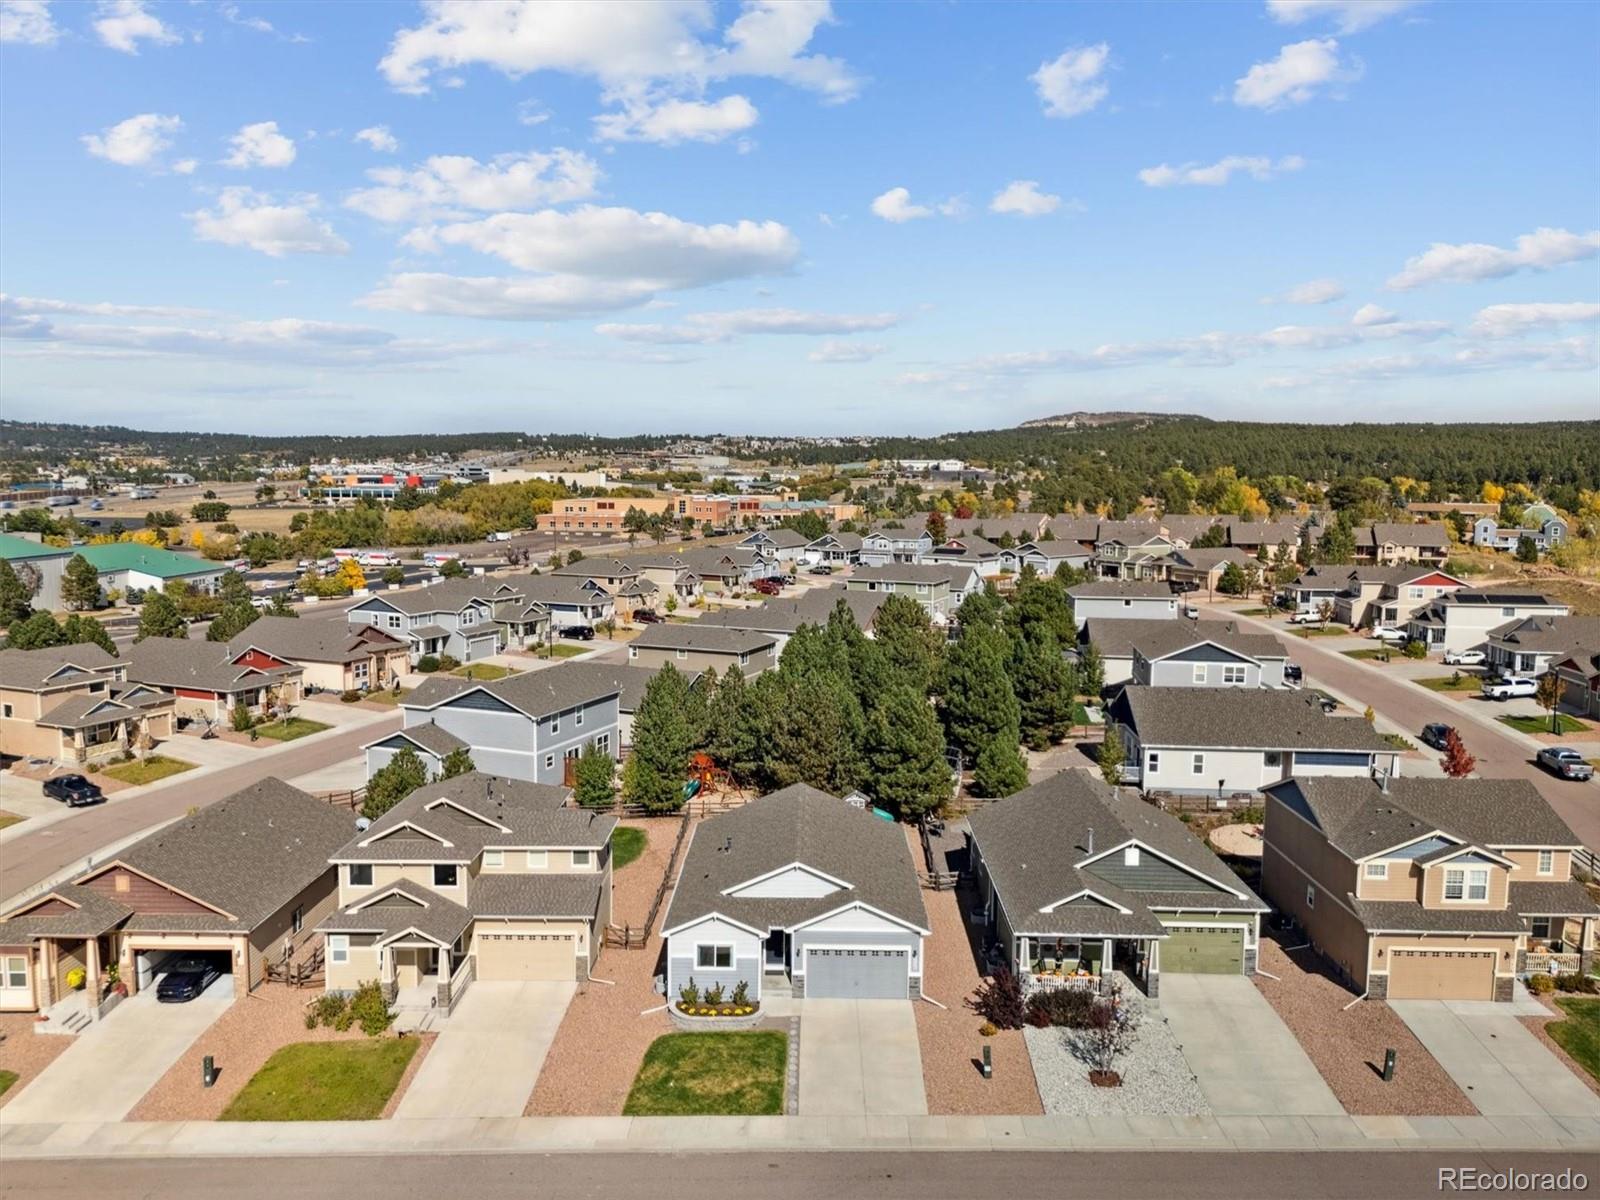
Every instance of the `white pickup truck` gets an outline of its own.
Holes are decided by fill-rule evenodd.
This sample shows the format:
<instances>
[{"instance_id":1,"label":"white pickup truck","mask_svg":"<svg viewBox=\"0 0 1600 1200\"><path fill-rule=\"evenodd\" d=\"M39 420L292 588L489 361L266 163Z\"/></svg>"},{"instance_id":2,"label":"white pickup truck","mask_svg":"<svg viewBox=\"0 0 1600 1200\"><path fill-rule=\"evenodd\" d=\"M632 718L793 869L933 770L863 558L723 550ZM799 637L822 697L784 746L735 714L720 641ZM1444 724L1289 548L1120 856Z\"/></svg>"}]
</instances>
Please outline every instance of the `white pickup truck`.
<instances>
[{"instance_id":1,"label":"white pickup truck","mask_svg":"<svg viewBox=\"0 0 1600 1200\"><path fill-rule=\"evenodd\" d=\"M1514 698L1532 697L1537 694L1538 687L1535 680L1526 678L1510 678L1487 683L1483 686L1482 693L1486 698L1502 701Z\"/></svg>"}]
</instances>

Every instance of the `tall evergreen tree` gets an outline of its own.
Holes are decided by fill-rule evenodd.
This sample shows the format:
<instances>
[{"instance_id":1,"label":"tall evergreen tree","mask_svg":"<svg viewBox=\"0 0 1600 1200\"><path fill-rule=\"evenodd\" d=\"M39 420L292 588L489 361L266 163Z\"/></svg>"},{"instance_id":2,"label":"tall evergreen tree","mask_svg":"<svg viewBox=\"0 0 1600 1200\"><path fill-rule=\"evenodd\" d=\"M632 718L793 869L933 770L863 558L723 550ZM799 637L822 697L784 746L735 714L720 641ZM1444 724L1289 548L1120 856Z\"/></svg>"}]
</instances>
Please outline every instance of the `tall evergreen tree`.
<instances>
[{"instance_id":1,"label":"tall evergreen tree","mask_svg":"<svg viewBox=\"0 0 1600 1200\"><path fill-rule=\"evenodd\" d=\"M255 622L260 615L257 609L247 601L231 601L226 603L209 624L205 639L212 642L227 642Z\"/></svg>"},{"instance_id":2,"label":"tall evergreen tree","mask_svg":"<svg viewBox=\"0 0 1600 1200\"><path fill-rule=\"evenodd\" d=\"M92 607L100 601L101 591L98 573L92 564L81 554L74 554L69 560L65 568L60 587L62 601L70 609L75 610Z\"/></svg>"},{"instance_id":3,"label":"tall evergreen tree","mask_svg":"<svg viewBox=\"0 0 1600 1200\"><path fill-rule=\"evenodd\" d=\"M32 612L31 604L32 594L10 562L0 557L0 625L8 626L26 619Z\"/></svg>"},{"instance_id":4,"label":"tall evergreen tree","mask_svg":"<svg viewBox=\"0 0 1600 1200\"><path fill-rule=\"evenodd\" d=\"M741 672L731 669L725 672L710 699L707 726L706 748L715 763L728 772L736 782L750 781L754 776L759 763L758 703Z\"/></svg>"},{"instance_id":5,"label":"tall evergreen tree","mask_svg":"<svg viewBox=\"0 0 1600 1200\"><path fill-rule=\"evenodd\" d=\"M22 620L15 622L9 627L6 648L24 650L47 648L66 644L66 638L61 626L49 612L36 612Z\"/></svg>"},{"instance_id":6,"label":"tall evergreen tree","mask_svg":"<svg viewBox=\"0 0 1600 1200\"><path fill-rule=\"evenodd\" d=\"M118 657L118 650L115 643L103 625L95 618L78 614L70 614L61 625L65 642L72 644L93 643L114 657Z\"/></svg>"},{"instance_id":7,"label":"tall evergreen tree","mask_svg":"<svg viewBox=\"0 0 1600 1200\"><path fill-rule=\"evenodd\" d=\"M615 763L610 754L600 749L592 740L585 748L579 758L575 773L574 798L582 808L605 808L611 806L615 798Z\"/></svg>"},{"instance_id":8,"label":"tall evergreen tree","mask_svg":"<svg viewBox=\"0 0 1600 1200\"><path fill-rule=\"evenodd\" d=\"M959 638L947 654L940 684L942 714L949 740L971 758L987 747L1001 730L1019 728L1020 714L1015 693L1006 672L1010 646L1003 633L989 624L964 624Z\"/></svg>"},{"instance_id":9,"label":"tall evergreen tree","mask_svg":"<svg viewBox=\"0 0 1600 1200\"><path fill-rule=\"evenodd\" d=\"M393 756L388 763L369 777L361 813L370 820L375 820L414 791L428 782L427 768L419 755L410 747L405 747Z\"/></svg>"},{"instance_id":10,"label":"tall evergreen tree","mask_svg":"<svg viewBox=\"0 0 1600 1200\"><path fill-rule=\"evenodd\" d=\"M891 594L877 612L874 619L874 641L880 652L890 684L903 684L925 696L932 687L941 664L944 645L944 635L933 626L926 610L909 596Z\"/></svg>"},{"instance_id":11,"label":"tall evergreen tree","mask_svg":"<svg viewBox=\"0 0 1600 1200\"><path fill-rule=\"evenodd\" d=\"M141 607L136 642L149 637L187 638L187 623L174 600L163 592L152 591L147 594Z\"/></svg>"},{"instance_id":12,"label":"tall evergreen tree","mask_svg":"<svg viewBox=\"0 0 1600 1200\"><path fill-rule=\"evenodd\" d=\"M870 715L866 756L870 774L869 788L875 801L908 820L937 808L951 793L951 769L943 754L944 737L940 724L925 695L904 684L894 685L882 696Z\"/></svg>"},{"instance_id":13,"label":"tall evergreen tree","mask_svg":"<svg viewBox=\"0 0 1600 1200\"><path fill-rule=\"evenodd\" d=\"M865 722L848 682L832 675L790 675L781 671L770 696L770 707L765 713L765 736L762 777L769 791L800 782L841 796L862 782L863 766L861 758Z\"/></svg>"},{"instance_id":14,"label":"tall evergreen tree","mask_svg":"<svg viewBox=\"0 0 1600 1200\"><path fill-rule=\"evenodd\" d=\"M1103 657L1097 648L1091 644L1085 648L1080 657L1077 675L1078 685L1081 694L1091 698L1098 698L1105 686Z\"/></svg>"},{"instance_id":15,"label":"tall evergreen tree","mask_svg":"<svg viewBox=\"0 0 1600 1200\"><path fill-rule=\"evenodd\" d=\"M1019 748L1019 734L1014 726L997 733L978 754L973 774L972 787L977 794L989 797L1004 797L1021 790L1028 785L1027 769Z\"/></svg>"},{"instance_id":16,"label":"tall evergreen tree","mask_svg":"<svg viewBox=\"0 0 1600 1200\"><path fill-rule=\"evenodd\" d=\"M682 807L683 787L693 736L686 713L687 686L683 676L669 663L648 682L633 724L633 750L624 771L624 798L655 812L670 812Z\"/></svg>"},{"instance_id":17,"label":"tall evergreen tree","mask_svg":"<svg viewBox=\"0 0 1600 1200\"><path fill-rule=\"evenodd\" d=\"M1011 680L1019 705L1022 738L1032 749L1041 750L1063 738L1070 728L1077 683L1075 672L1065 659L1054 635L1046 630L1037 636L1018 638L1011 673Z\"/></svg>"}]
</instances>

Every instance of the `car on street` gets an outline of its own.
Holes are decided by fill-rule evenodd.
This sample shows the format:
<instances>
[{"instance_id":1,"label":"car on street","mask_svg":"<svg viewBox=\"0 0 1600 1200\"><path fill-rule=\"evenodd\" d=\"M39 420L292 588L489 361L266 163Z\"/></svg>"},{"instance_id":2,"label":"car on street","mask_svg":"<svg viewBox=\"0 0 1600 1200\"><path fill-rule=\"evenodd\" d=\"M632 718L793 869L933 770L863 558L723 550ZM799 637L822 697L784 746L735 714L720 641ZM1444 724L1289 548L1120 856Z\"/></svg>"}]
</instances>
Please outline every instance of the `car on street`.
<instances>
[{"instance_id":1,"label":"car on street","mask_svg":"<svg viewBox=\"0 0 1600 1200\"><path fill-rule=\"evenodd\" d=\"M1384 642L1403 642L1407 640L1407 634L1402 630L1392 626L1378 625L1371 630L1371 637Z\"/></svg>"},{"instance_id":2,"label":"car on street","mask_svg":"<svg viewBox=\"0 0 1600 1200\"><path fill-rule=\"evenodd\" d=\"M69 808L84 807L105 802L106 798L99 787L80 774L69 774L45 780L42 790L45 796L65 803Z\"/></svg>"},{"instance_id":3,"label":"car on street","mask_svg":"<svg viewBox=\"0 0 1600 1200\"><path fill-rule=\"evenodd\" d=\"M780 596L782 589L782 584L774 579L758 579L751 585L753 590L763 595L772 596Z\"/></svg>"},{"instance_id":4,"label":"car on street","mask_svg":"<svg viewBox=\"0 0 1600 1200\"><path fill-rule=\"evenodd\" d=\"M1443 657L1443 662L1447 665L1482 665L1486 660L1486 652L1476 649L1448 651Z\"/></svg>"},{"instance_id":5,"label":"car on street","mask_svg":"<svg viewBox=\"0 0 1600 1200\"><path fill-rule=\"evenodd\" d=\"M1186 605L1183 609L1183 616L1192 620L1198 620L1200 616L1200 609L1194 605Z\"/></svg>"},{"instance_id":6,"label":"car on street","mask_svg":"<svg viewBox=\"0 0 1600 1200\"><path fill-rule=\"evenodd\" d=\"M1444 750L1449 736L1454 730L1452 726L1441 723L1431 723L1423 727L1420 737L1424 744L1439 750Z\"/></svg>"},{"instance_id":7,"label":"car on street","mask_svg":"<svg viewBox=\"0 0 1600 1200\"><path fill-rule=\"evenodd\" d=\"M818 564L809 568L809 574L823 576L832 575L834 572L834 567L829 564Z\"/></svg>"},{"instance_id":8,"label":"car on street","mask_svg":"<svg viewBox=\"0 0 1600 1200\"><path fill-rule=\"evenodd\" d=\"M221 971L214 960L197 956L181 957L168 967L157 988L157 1000L163 1003L182 1003L194 1000L220 978Z\"/></svg>"},{"instance_id":9,"label":"car on street","mask_svg":"<svg viewBox=\"0 0 1600 1200\"><path fill-rule=\"evenodd\" d=\"M1498 680L1484 684L1482 693L1486 698L1498 701L1503 701L1515 698L1532 697L1538 693L1536 680L1524 678L1511 678Z\"/></svg>"},{"instance_id":10,"label":"car on street","mask_svg":"<svg viewBox=\"0 0 1600 1200\"><path fill-rule=\"evenodd\" d=\"M592 626L583 624L562 626L558 631L560 637L576 640L585 641L595 640L595 631Z\"/></svg>"},{"instance_id":11,"label":"car on street","mask_svg":"<svg viewBox=\"0 0 1600 1200\"><path fill-rule=\"evenodd\" d=\"M633 614L633 621L638 624L651 624L663 622L664 618L659 614L647 609L640 609Z\"/></svg>"},{"instance_id":12,"label":"car on street","mask_svg":"<svg viewBox=\"0 0 1600 1200\"><path fill-rule=\"evenodd\" d=\"M1540 750L1536 756L1536 763L1541 767L1562 778L1575 781L1587 781L1593 778L1595 768L1577 751L1567 747L1547 747Z\"/></svg>"}]
</instances>

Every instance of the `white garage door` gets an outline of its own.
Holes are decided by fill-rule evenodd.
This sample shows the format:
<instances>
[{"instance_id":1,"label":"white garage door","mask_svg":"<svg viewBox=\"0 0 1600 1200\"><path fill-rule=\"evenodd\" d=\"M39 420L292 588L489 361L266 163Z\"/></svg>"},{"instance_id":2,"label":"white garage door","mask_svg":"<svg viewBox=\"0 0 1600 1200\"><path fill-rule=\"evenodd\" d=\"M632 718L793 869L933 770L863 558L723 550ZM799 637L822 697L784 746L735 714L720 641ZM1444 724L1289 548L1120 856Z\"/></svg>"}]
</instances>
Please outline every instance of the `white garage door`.
<instances>
[{"instance_id":1,"label":"white garage door","mask_svg":"<svg viewBox=\"0 0 1600 1200\"><path fill-rule=\"evenodd\" d=\"M571 933L498 932L477 934L477 979L489 981L570 980L575 976L575 939Z\"/></svg>"},{"instance_id":2,"label":"white garage door","mask_svg":"<svg viewBox=\"0 0 1600 1200\"><path fill-rule=\"evenodd\" d=\"M808 948L806 952L806 971L805 994L807 998L906 999L908 995L909 955L906 949L842 948L836 949Z\"/></svg>"}]
</instances>

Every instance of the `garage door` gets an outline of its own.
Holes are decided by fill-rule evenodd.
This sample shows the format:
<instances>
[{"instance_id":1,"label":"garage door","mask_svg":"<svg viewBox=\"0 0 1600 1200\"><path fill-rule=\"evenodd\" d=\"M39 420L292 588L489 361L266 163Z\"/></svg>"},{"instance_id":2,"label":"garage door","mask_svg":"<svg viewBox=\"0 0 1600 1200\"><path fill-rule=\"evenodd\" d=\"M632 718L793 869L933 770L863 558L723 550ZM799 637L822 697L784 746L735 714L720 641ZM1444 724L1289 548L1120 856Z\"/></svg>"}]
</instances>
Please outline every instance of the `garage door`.
<instances>
[{"instance_id":1,"label":"garage door","mask_svg":"<svg viewBox=\"0 0 1600 1200\"><path fill-rule=\"evenodd\" d=\"M805 993L808 998L889 999L907 999L909 989L909 955L906 949L830 949L808 948L806 955L806 974Z\"/></svg>"},{"instance_id":2,"label":"garage door","mask_svg":"<svg viewBox=\"0 0 1600 1200\"><path fill-rule=\"evenodd\" d=\"M1160 944L1159 959L1160 971L1167 973L1237 974L1243 971L1244 934L1241 927L1220 928L1212 927L1167 927L1168 937Z\"/></svg>"},{"instance_id":3,"label":"garage door","mask_svg":"<svg viewBox=\"0 0 1600 1200\"><path fill-rule=\"evenodd\" d=\"M1390 950L1390 972L1388 994L1389 999L1493 1000L1495 951Z\"/></svg>"},{"instance_id":4,"label":"garage door","mask_svg":"<svg viewBox=\"0 0 1600 1200\"><path fill-rule=\"evenodd\" d=\"M568 980L575 976L575 954L574 935L567 933L480 933L477 938L477 979L489 981Z\"/></svg>"}]
</instances>

